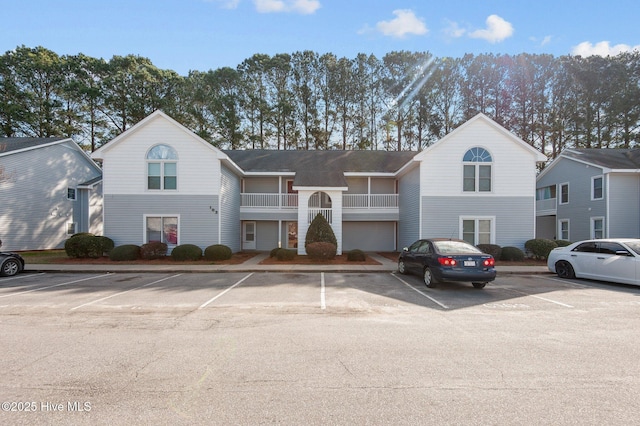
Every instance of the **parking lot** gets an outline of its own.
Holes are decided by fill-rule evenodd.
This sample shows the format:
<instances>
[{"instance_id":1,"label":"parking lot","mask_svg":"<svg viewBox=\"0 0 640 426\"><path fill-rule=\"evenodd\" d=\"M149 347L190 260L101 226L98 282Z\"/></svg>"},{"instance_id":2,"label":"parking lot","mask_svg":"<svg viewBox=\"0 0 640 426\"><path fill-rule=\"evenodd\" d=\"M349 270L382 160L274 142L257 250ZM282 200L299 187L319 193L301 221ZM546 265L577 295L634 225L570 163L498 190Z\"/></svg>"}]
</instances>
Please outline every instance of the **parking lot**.
<instances>
[{"instance_id":1,"label":"parking lot","mask_svg":"<svg viewBox=\"0 0 640 426\"><path fill-rule=\"evenodd\" d=\"M0 345L4 369L0 379L3 424L424 424L633 424L640 420L640 350L640 288L579 280L560 280L550 275L502 275L481 291L466 283L446 283L428 290L417 277L385 273L243 273L28 273L0 280Z\"/></svg>"}]
</instances>

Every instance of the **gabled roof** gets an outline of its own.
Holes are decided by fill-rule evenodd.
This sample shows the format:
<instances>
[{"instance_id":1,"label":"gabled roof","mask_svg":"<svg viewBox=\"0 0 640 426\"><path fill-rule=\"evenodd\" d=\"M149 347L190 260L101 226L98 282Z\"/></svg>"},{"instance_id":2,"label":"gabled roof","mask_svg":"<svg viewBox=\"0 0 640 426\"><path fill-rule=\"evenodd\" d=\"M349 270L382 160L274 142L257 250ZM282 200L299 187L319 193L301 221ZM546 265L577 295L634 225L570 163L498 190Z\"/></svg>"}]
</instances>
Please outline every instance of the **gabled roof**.
<instances>
[{"instance_id":1,"label":"gabled roof","mask_svg":"<svg viewBox=\"0 0 640 426\"><path fill-rule=\"evenodd\" d=\"M377 151L359 150L345 151L339 150L317 151L295 150L225 150L224 153L241 169L246 173L256 174L283 173L295 173L294 186L315 187L346 187L345 173L382 174L394 174L415 157L416 152Z\"/></svg>"},{"instance_id":2,"label":"gabled roof","mask_svg":"<svg viewBox=\"0 0 640 426\"><path fill-rule=\"evenodd\" d=\"M23 137L12 137L8 138L0 138L0 156L6 155L37 148L71 140L68 138L55 137L45 138Z\"/></svg>"},{"instance_id":3,"label":"gabled roof","mask_svg":"<svg viewBox=\"0 0 640 426\"><path fill-rule=\"evenodd\" d=\"M487 124L494 129L533 155L536 162L547 162L547 157L535 148L484 114L483 113L479 113L433 144L423 150L417 157L418 160L424 159L428 154L428 152L438 147L442 144L446 144L448 140L456 138L458 133L462 132L466 128L474 126L477 122L481 122Z\"/></svg>"},{"instance_id":4,"label":"gabled roof","mask_svg":"<svg viewBox=\"0 0 640 426\"><path fill-rule=\"evenodd\" d=\"M592 148L590 149L567 149L562 152L561 156L604 168L615 170L631 170L640 169L640 149L629 149L609 148L597 149Z\"/></svg>"},{"instance_id":5,"label":"gabled roof","mask_svg":"<svg viewBox=\"0 0 640 426\"><path fill-rule=\"evenodd\" d=\"M613 171L640 172L640 149L601 148L603 149L593 148L587 148L581 149L571 148L567 148L560 153L536 178L539 179L546 174L558 164L562 158L601 168L605 174Z\"/></svg>"}]
</instances>

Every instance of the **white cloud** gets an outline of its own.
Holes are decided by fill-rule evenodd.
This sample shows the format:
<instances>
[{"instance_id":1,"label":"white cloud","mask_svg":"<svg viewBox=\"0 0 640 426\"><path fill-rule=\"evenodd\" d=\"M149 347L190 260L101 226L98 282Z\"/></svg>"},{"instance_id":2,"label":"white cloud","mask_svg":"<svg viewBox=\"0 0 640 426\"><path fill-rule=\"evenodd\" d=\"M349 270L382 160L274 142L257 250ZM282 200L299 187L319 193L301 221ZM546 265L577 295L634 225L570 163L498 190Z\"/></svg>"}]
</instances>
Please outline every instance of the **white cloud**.
<instances>
[{"instance_id":1,"label":"white cloud","mask_svg":"<svg viewBox=\"0 0 640 426\"><path fill-rule=\"evenodd\" d=\"M404 9L393 10L395 18L388 21L381 21L376 24L376 29L384 35L398 38L402 38L408 34L422 35L427 33L428 29L422 20L416 16L412 10Z\"/></svg>"},{"instance_id":2,"label":"white cloud","mask_svg":"<svg viewBox=\"0 0 640 426\"><path fill-rule=\"evenodd\" d=\"M277 13L284 12L289 13L312 14L319 9L321 5L319 0L254 0L254 2L256 9L259 13Z\"/></svg>"},{"instance_id":3,"label":"white cloud","mask_svg":"<svg viewBox=\"0 0 640 426\"><path fill-rule=\"evenodd\" d=\"M619 44L612 46L610 45L609 41L601 41L594 45L589 42L583 42L574 47L572 51L573 55L586 57L595 55L604 57L609 56L615 56L621 53L635 50L636 51L640 51L640 45L632 46L624 44Z\"/></svg>"},{"instance_id":4,"label":"white cloud","mask_svg":"<svg viewBox=\"0 0 640 426\"><path fill-rule=\"evenodd\" d=\"M512 24L506 21L499 16L494 14L489 16L486 20L487 28L470 32L468 37L483 39L492 43L500 42L513 35L514 31Z\"/></svg>"},{"instance_id":5,"label":"white cloud","mask_svg":"<svg viewBox=\"0 0 640 426\"><path fill-rule=\"evenodd\" d=\"M457 38L461 37L466 33L466 29L460 27L457 22L450 21L445 19L446 27L442 30L445 35L452 38Z\"/></svg>"}]
</instances>

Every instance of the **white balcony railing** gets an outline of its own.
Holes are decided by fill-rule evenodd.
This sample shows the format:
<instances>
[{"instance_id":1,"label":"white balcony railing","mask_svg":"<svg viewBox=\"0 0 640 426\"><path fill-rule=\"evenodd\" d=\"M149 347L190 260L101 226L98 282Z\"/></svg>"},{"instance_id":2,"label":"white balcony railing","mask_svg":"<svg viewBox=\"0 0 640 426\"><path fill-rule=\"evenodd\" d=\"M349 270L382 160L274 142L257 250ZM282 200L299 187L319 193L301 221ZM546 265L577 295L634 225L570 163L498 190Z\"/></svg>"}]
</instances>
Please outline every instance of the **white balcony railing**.
<instances>
[{"instance_id":1,"label":"white balcony railing","mask_svg":"<svg viewBox=\"0 0 640 426\"><path fill-rule=\"evenodd\" d=\"M332 222L332 209L330 208L310 208L308 212L308 223L311 223L315 217L319 214L321 214L327 221L330 225Z\"/></svg>"},{"instance_id":2,"label":"white balcony railing","mask_svg":"<svg viewBox=\"0 0 640 426\"><path fill-rule=\"evenodd\" d=\"M347 209L378 208L398 208L398 194L345 194L343 197L343 208Z\"/></svg>"},{"instance_id":3,"label":"white balcony railing","mask_svg":"<svg viewBox=\"0 0 640 426\"><path fill-rule=\"evenodd\" d=\"M241 193L241 206L248 208L285 209L297 209L298 205L298 194L270 193ZM343 197L343 209L398 209L398 194L345 194Z\"/></svg>"}]
</instances>

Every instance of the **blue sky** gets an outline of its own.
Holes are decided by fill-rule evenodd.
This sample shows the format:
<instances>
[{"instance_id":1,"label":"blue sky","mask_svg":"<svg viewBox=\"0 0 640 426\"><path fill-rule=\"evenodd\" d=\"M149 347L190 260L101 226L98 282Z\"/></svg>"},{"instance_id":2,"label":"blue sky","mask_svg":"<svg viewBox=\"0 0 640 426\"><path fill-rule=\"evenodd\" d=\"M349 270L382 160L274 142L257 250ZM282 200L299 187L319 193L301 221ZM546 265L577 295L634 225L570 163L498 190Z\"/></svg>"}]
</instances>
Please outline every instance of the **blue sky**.
<instances>
[{"instance_id":1,"label":"blue sky","mask_svg":"<svg viewBox=\"0 0 640 426\"><path fill-rule=\"evenodd\" d=\"M379 57L390 51L428 51L438 57L460 57L467 53L517 54L522 53L564 55L614 54L631 49L640 49L640 3L636 0L536 0L178 0L0 0L0 13L3 17L0 29L0 49L2 53L22 45L29 47L43 46L61 55L82 53L94 57L109 59L115 55L135 54L147 57L157 66L186 76L189 70L205 71L226 66L235 67L255 53L273 54L309 50L319 53L333 53L340 57L354 58L358 53L373 54Z\"/></svg>"}]
</instances>

